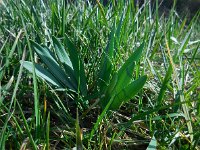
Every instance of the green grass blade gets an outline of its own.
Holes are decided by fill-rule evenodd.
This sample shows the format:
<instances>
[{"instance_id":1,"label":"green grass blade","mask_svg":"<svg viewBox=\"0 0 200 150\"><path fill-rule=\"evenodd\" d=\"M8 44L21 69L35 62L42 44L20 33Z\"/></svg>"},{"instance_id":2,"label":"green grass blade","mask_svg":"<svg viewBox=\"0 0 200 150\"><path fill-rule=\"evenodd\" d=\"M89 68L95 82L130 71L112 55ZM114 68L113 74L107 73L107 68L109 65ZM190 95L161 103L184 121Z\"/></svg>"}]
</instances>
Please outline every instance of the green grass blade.
<instances>
[{"instance_id":1,"label":"green grass blade","mask_svg":"<svg viewBox=\"0 0 200 150\"><path fill-rule=\"evenodd\" d=\"M6 61L6 66L7 68L9 64L9 60L12 59L13 55L15 50L20 37L22 33L22 30L20 30L15 40L11 50L9 54L8 59Z\"/></svg>"},{"instance_id":2,"label":"green grass blade","mask_svg":"<svg viewBox=\"0 0 200 150\"><path fill-rule=\"evenodd\" d=\"M2 79L5 73L5 68L8 68L10 64L10 61L12 58L16 49L17 45L19 41L19 39L22 33L22 31L21 29L18 33L18 35L17 35L13 45L12 46L12 47L9 53L5 62L5 65L4 63L2 67L1 68L1 64L3 60L0 59L0 81ZM0 50L0 55L1 53L2 52L4 47L5 47L8 40L9 39L6 39L2 46Z\"/></svg>"},{"instance_id":3,"label":"green grass blade","mask_svg":"<svg viewBox=\"0 0 200 150\"><path fill-rule=\"evenodd\" d=\"M95 131L97 131L97 129L104 116L105 116L107 111L108 111L110 106L113 101L114 97L111 97L111 98L107 104L104 108L102 112L99 116L91 132L90 131L90 136L89 141L91 141L93 136L94 136Z\"/></svg>"},{"instance_id":4,"label":"green grass blade","mask_svg":"<svg viewBox=\"0 0 200 150\"><path fill-rule=\"evenodd\" d=\"M46 150L50 150L50 143L49 139L50 129L50 112L49 112L47 117L46 128Z\"/></svg>"},{"instance_id":5,"label":"green grass blade","mask_svg":"<svg viewBox=\"0 0 200 150\"><path fill-rule=\"evenodd\" d=\"M34 141L32 136L31 131L25 117L22 109L18 101L17 100L17 104L19 108L21 116L22 116L22 119L27 133L31 144L34 150L37 150L37 147Z\"/></svg>"},{"instance_id":6,"label":"green grass blade","mask_svg":"<svg viewBox=\"0 0 200 150\"><path fill-rule=\"evenodd\" d=\"M181 47L178 49L177 53L176 58L181 55L182 57L182 53L183 54L186 47L188 43L192 32L191 33L192 29L190 29L188 33L186 35L184 39L181 44Z\"/></svg>"},{"instance_id":7,"label":"green grass blade","mask_svg":"<svg viewBox=\"0 0 200 150\"><path fill-rule=\"evenodd\" d=\"M123 23L123 18L124 14L122 13L119 24L118 24L115 35L115 41L114 45L117 52L119 49L120 43L121 45L120 37L121 33L120 35L121 31L121 30Z\"/></svg>"},{"instance_id":8,"label":"green grass blade","mask_svg":"<svg viewBox=\"0 0 200 150\"><path fill-rule=\"evenodd\" d=\"M15 85L14 92L13 90L12 97L10 103L8 114L6 118L6 122L5 120L3 127L2 128L0 139L0 144L2 144L3 145L5 137L4 134L6 134L5 132L8 125L8 123L14 112L16 103L16 97L17 91L19 87L19 84L21 79L23 67L22 63L19 70L18 78L17 76L17 81ZM25 57L26 51L23 52L22 61L24 61ZM3 100L0 100L0 105L1 107L2 103L1 101ZM6 88L8 88L7 86L9 85L7 84ZM12 78L11 81L13 80ZM13 105L14 102L14 107ZM14 110L11 109L13 108Z\"/></svg>"},{"instance_id":9,"label":"green grass blade","mask_svg":"<svg viewBox=\"0 0 200 150\"><path fill-rule=\"evenodd\" d=\"M83 150L82 138L82 134L81 129L79 125L79 121L78 108L77 111L76 124L76 149L79 150Z\"/></svg>"},{"instance_id":10,"label":"green grass blade","mask_svg":"<svg viewBox=\"0 0 200 150\"><path fill-rule=\"evenodd\" d=\"M25 24L24 19L22 16L21 12L19 11L20 18L22 22L23 27L25 31L25 35L28 46L28 47L30 54L31 61L33 62L33 76L34 92L34 105L35 115L36 121L35 119L36 127L36 138L39 138L40 132L40 111L39 106L38 91L37 81L35 71L35 66L34 61L33 50L32 52L30 41L28 35L27 29Z\"/></svg>"},{"instance_id":11,"label":"green grass blade","mask_svg":"<svg viewBox=\"0 0 200 150\"><path fill-rule=\"evenodd\" d=\"M67 1L63 0L62 11L62 22L61 26L62 32L61 31L62 36L63 38L65 34L65 30L66 16L66 2Z\"/></svg>"},{"instance_id":12,"label":"green grass blade","mask_svg":"<svg viewBox=\"0 0 200 150\"><path fill-rule=\"evenodd\" d=\"M107 25L108 24L107 21L104 9L100 2L98 1L100 0L96 0L97 4L98 4L98 8L99 8L101 13L103 17L104 23Z\"/></svg>"},{"instance_id":13,"label":"green grass blade","mask_svg":"<svg viewBox=\"0 0 200 150\"><path fill-rule=\"evenodd\" d=\"M116 26L115 28L116 24L115 26L115 20L113 24L113 25L109 38L107 46L105 50L106 53L110 59L112 59L114 55L114 51L115 37L115 30Z\"/></svg>"},{"instance_id":14,"label":"green grass blade","mask_svg":"<svg viewBox=\"0 0 200 150\"><path fill-rule=\"evenodd\" d=\"M161 105L163 101L164 95L167 88L167 85L171 77L173 70L171 65L170 65L166 74L163 82L159 93L157 101L159 106L160 105Z\"/></svg>"},{"instance_id":15,"label":"green grass blade","mask_svg":"<svg viewBox=\"0 0 200 150\"><path fill-rule=\"evenodd\" d=\"M6 145L5 147L6 143L6 142L9 136L9 132L4 134L3 134L0 141L0 149L3 150L7 150L5 149Z\"/></svg>"}]
</instances>

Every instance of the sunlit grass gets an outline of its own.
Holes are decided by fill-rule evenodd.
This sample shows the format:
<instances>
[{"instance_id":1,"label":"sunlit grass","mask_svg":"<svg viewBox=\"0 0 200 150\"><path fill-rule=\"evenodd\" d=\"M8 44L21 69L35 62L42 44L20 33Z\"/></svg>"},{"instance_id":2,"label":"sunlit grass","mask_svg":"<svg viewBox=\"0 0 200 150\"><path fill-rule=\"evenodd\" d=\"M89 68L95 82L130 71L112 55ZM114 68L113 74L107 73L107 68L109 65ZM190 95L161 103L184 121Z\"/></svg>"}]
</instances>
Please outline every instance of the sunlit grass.
<instances>
[{"instance_id":1,"label":"sunlit grass","mask_svg":"<svg viewBox=\"0 0 200 150\"><path fill-rule=\"evenodd\" d=\"M0 114L0 149L68 149L74 148L81 149L135 149L139 148L170 149L198 149L200 145L199 141L200 113L200 54L199 13L192 19L180 18L172 7L167 16L163 15L158 11L159 3L153 8L157 9L153 12L148 2L140 8L131 1L121 1L104 6L101 2L77 1L73 3L67 3L63 0L45 1L41 0L37 1L15 0L8 1L4 0L4 4L0 0ZM38 76L38 68L44 72ZM67 76L66 83L62 76ZM54 66L51 64L55 61ZM29 71L26 70L29 66Z\"/></svg>"}]
</instances>

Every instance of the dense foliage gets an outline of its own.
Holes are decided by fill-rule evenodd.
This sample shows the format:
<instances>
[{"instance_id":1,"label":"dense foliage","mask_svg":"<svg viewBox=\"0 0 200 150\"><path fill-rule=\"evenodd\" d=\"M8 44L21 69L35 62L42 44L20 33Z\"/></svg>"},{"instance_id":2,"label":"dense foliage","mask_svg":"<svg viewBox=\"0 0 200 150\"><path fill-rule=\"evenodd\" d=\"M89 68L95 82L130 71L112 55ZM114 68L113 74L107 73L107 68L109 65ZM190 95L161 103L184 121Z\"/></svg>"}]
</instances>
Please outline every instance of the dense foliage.
<instances>
[{"instance_id":1,"label":"dense foliage","mask_svg":"<svg viewBox=\"0 0 200 150\"><path fill-rule=\"evenodd\" d=\"M100 1L79 0L72 2L64 0L53 0L49 1L39 0L5 0L0 2L0 137L0 149L35 149L115 149L200 149L200 143L200 44L199 13L184 17L177 12L175 3L171 4L171 9L161 9L160 0L153 4L148 1L140 5L131 0L117 2L113 0L106 2Z\"/></svg>"}]
</instances>

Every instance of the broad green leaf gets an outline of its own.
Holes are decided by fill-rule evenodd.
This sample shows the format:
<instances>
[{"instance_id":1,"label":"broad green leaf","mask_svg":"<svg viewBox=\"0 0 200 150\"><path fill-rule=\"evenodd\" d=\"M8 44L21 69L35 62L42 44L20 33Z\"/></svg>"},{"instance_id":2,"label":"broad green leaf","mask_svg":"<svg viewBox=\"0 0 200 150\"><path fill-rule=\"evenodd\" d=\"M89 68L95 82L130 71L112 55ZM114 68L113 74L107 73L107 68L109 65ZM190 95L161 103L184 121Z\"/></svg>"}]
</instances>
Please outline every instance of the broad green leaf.
<instances>
[{"instance_id":1,"label":"broad green leaf","mask_svg":"<svg viewBox=\"0 0 200 150\"><path fill-rule=\"evenodd\" d=\"M103 108L107 103L107 100L111 98L111 96L119 94L125 87L127 87L131 81L132 79L132 75L134 70L135 64L136 63L138 62L142 54L142 49L143 51L144 44L143 44L138 48L137 48L135 52L131 54L131 55L126 61L122 67L120 68L118 72L113 75L111 80L109 84L106 88L104 87L105 92L106 90L105 97L101 102L100 100L100 104ZM121 105L122 101L120 99L119 101L119 105Z\"/></svg>"},{"instance_id":2,"label":"broad green leaf","mask_svg":"<svg viewBox=\"0 0 200 150\"><path fill-rule=\"evenodd\" d=\"M37 76L41 78L54 85L55 86L59 87L60 88L64 88L57 80L49 71L38 64L35 64L35 71ZM24 64L23 65L28 71L33 72L33 64L32 62L24 61Z\"/></svg>"},{"instance_id":3,"label":"broad green leaf","mask_svg":"<svg viewBox=\"0 0 200 150\"><path fill-rule=\"evenodd\" d=\"M49 70L55 77L63 87L67 87L73 90L77 91L75 87L73 87L73 83L72 85L71 81L59 65L56 61L55 58L54 54L46 47L45 46L41 46L38 44L32 41L31 40L31 44L33 48L37 53L42 60L48 68Z\"/></svg>"},{"instance_id":4,"label":"broad green leaf","mask_svg":"<svg viewBox=\"0 0 200 150\"><path fill-rule=\"evenodd\" d=\"M119 70L118 73L118 81L115 88L115 91L118 92L124 88L124 86L127 86L130 82L132 79L132 75L134 70L135 64L136 63L138 62L142 54L143 48L144 48L144 44L141 44L140 47L137 48L135 52L130 55L132 56L130 56Z\"/></svg>"},{"instance_id":5,"label":"broad green leaf","mask_svg":"<svg viewBox=\"0 0 200 150\"><path fill-rule=\"evenodd\" d=\"M68 55L64 47L57 38L53 36L52 38L55 50L55 52L57 55L59 59L59 61L67 65L71 68L73 69L72 64Z\"/></svg>"},{"instance_id":6,"label":"broad green leaf","mask_svg":"<svg viewBox=\"0 0 200 150\"><path fill-rule=\"evenodd\" d=\"M120 69L117 75L118 77L116 86L113 91L114 92L118 92L124 88L124 87L128 85L133 77L133 73L135 65L135 62L132 62L132 64L128 64L130 65L126 67L128 68L124 68L126 69L122 71L124 72L120 72Z\"/></svg>"},{"instance_id":7,"label":"broad green leaf","mask_svg":"<svg viewBox=\"0 0 200 150\"><path fill-rule=\"evenodd\" d=\"M115 33L115 24L114 22L112 30L109 37L108 43L104 52L101 61L100 71L98 76L99 84L98 82L100 89L101 92L105 91L105 87L106 87L110 80L110 76L112 71L113 66L111 60L113 59L114 51L114 43L115 39L114 41L115 35L114 37Z\"/></svg>"},{"instance_id":8,"label":"broad green leaf","mask_svg":"<svg viewBox=\"0 0 200 150\"><path fill-rule=\"evenodd\" d=\"M78 81L78 85L83 96L86 96L87 94L87 85L85 73L84 68L83 62L82 61L75 46L70 40L67 36L65 36L65 40L67 48L68 48L69 56L70 59L73 67L75 76L77 81Z\"/></svg>"},{"instance_id":9,"label":"broad green leaf","mask_svg":"<svg viewBox=\"0 0 200 150\"><path fill-rule=\"evenodd\" d=\"M147 150L157 150L157 141L154 136L153 136L147 148Z\"/></svg>"},{"instance_id":10,"label":"broad green leaf","mask_svg":"<svg viewBox=\"0 0 200 150\"><path fill-rule=\"evenodd\" d=\"M49 140L50 128L50 112L48 112L48 114L46 124L46 150L50 150L50 144Z\"/></svg>"},{"instance_id":11,"label":"broad green leaf","mask_svg":"<svg viewBox=\"0 0 200 150\"><path fill-rule=\"evenodd\" d=\"M143 87L147 79L147 76L145 75L134 81L125 87L118 93L115 96L113 102L110 107L110 109L114 110L118 109L121 105L123 103L128 101L136 95Z\"/></svg>"},{"instance_id":12,"label":"broad green leaf","mask_svg":"<svg viewBox=\"0 0 200 150\"><path fill-rule=\"evenodd\" d=\"M60 42L58 39L53 36L52 38L54 47L55 49L55 53L56 53L58 57L58 61L60 61L64 67L65 71L65 73L70 77L68 78L72 81L71 82L76 89L78 88L77 85L78 82L77 82L74 72L72 64L68 55L65 49L64 48L64 47Z\"/></svg>"},{"instance_id":13,"label":"broad green leaf","mask_svg":"<svg viewBox=\"0 0 200 150\"><path fill-rule=\"evenodd\" d=\"M108 83L110 80L110 76L112 69L113 66L109 57L105 54L102 55L105 55L105 59L103 60L102 58L102 61L100 69L101 69L98 76L99 76L98 81L98 85L100 89L100 91L103 91L101 92L105 91L105 87L106 88Z\"/></svg>"},{"instance_id":14,"label":"broad green leaf","mask_svg":"<svg viewBox=\"0 0 200 150\"><path fill-rule=\"evenodd\" d=\"M102 98L100 102L99 102L101 107L104 108L107 104L111 97L115 95L116 93L114 91L115 86L118 81L118 78L117 73L113 73L115 74L113 75L109 85L108 87L104 88L104 91L100 94L104 94L105 91L105 96Z\"/></svg>"}]
</instances>

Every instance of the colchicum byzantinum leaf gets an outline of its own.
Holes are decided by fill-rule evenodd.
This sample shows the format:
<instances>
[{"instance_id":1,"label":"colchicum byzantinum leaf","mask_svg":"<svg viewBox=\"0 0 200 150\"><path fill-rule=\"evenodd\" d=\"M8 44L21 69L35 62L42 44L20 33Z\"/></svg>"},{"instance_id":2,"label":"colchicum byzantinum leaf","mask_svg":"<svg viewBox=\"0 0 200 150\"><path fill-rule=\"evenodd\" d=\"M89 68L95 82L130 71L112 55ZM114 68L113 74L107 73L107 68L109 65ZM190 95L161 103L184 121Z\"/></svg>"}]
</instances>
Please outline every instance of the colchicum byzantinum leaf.
<instances>
[{"instance_id":1,"label":"colchicum byzantinum leaf","mask_svg":"<svg viewBox=\"0 0 200 150\"><path fill-rule=\"evenodd\" d=\"M66 43L68 51L69 52L66 51L64 47L58 39L54 37L52 37L53 45L55 53L52 52L47 46L41 45L32 41L31 40L31 45L33 49L37 54L41 60L45 65L45 67L39 64L35 64L36 74L39 77L50 83L58 88L71 90L77 93L80 92L84 97L87 93L87 89L86 80L83 64L77 52L76 48L73 44L69 39L70 38L66 37ZM33 72L33 63L31 62L26 62L28 61L24 62L24 67L31 72Z\"/></svg>"},{"instance_id":2,"label":"colchicum byzantinum leaf","mask_svg":"<svg viewBox=\"0 0 200 150\"><path fill-rule=\"evenodd\" d=\"M31 45L33 49L37 54L45 65L44 66L37 64L33 65L33 63L25 61L24 63L24 67L31 72L33 72L33 66L35 66L36 74L39 77L50 83L58 88L67 89L76 93L82 97L87 101L91 99L87 98L91 95L96 94L96 97L100 99L99 104L103 109L107 105L112 97L113 101L108 109L117 110L122 104L126 102L135 96L142 88L147 80L147 76L143 76L133 81L133 74L135 66L137 65L141 57L144 48L144 44L141 44L129 57L124 63L117 71L113 71L113 65L112 60L115 59L117 53L116 48L120 41L120 32L122 21L122 17L116 31L115 22L110 34L109 40L106 48L102 56L102 60L100 66L100 70L97 76L96 86L96 90L88 94L86 77L83 63L81 58L73 42L72 43L66 35L64 39L66 49L60 41L56 38L52 36L52 45L55 52L54 52L48 47L31 41Z\"/></svg>"}]
</instances>

